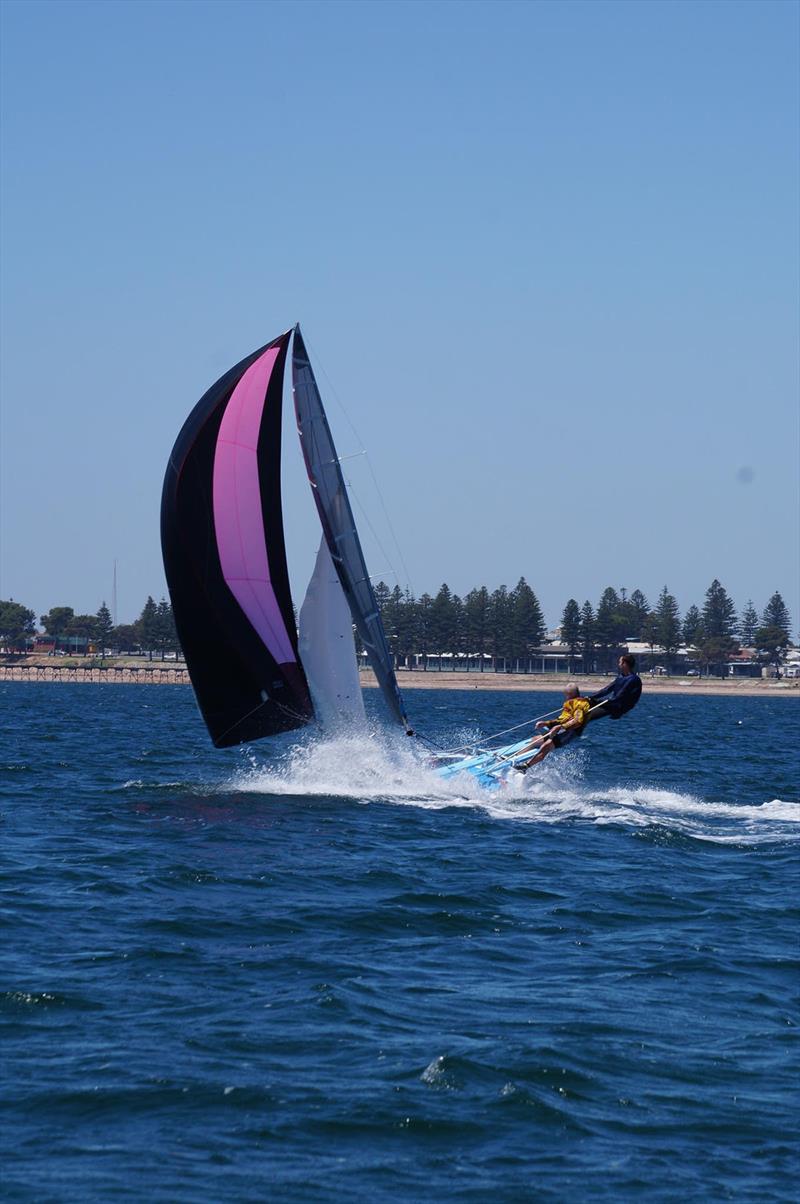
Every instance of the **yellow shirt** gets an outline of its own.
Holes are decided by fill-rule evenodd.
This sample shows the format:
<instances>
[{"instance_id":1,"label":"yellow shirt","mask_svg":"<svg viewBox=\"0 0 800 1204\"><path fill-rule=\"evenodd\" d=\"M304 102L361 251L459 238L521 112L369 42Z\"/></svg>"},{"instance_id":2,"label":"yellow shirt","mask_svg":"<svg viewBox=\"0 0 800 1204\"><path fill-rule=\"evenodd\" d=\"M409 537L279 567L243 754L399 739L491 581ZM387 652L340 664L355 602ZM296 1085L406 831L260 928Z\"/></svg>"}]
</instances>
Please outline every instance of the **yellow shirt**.
<instances>
[{"instance_id":1,"label":"yellow shirt","mask_svg":"<svg viewBox=\"0 0 800 1204\"><path fill-rule=\"evenodd\" d=\"M566 700L562 710L555 722L557 724L565 724L574 720L578 720L578 726L582 725L585 721L587 712L589 711L591 705L589 699L579 697Z\"/></svg>"}]
</instances>

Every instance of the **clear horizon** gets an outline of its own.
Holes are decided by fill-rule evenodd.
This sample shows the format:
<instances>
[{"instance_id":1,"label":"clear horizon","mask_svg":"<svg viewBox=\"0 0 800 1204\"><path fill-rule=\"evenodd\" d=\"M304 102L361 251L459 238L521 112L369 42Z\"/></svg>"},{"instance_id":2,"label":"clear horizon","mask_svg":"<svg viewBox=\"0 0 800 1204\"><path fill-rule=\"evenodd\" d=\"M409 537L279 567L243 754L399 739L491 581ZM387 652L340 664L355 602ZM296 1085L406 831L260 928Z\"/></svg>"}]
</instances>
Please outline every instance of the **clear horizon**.
<instances>
[{"instance_id":1,"label":"clear horizon","mask_svg":"<svg viewBox=\"0 0 800 1204\"><path fill-rule=\"evenodd\" d=\"M718 577L740 612L751 597L759 613L776 589L800 625L798 446L798 278L798 5L777 3L367 4L7 3L2 6L2 450L0 454L0 593L41 613L59 604L90 614L111 597L113 562L118 559L118 621L136 619L147 596L166 593L157 531L161 483L169 451L190 408L223 370L300 319L342 457L370 450L347 463L370 572L419 594L529 581L552 628L570 596L596 603L605 586L642 588L652 605L665 583L686 612ZM296 602L310 571L319 532L287 410L285 520Z\"/></svg>"}]
</instances>

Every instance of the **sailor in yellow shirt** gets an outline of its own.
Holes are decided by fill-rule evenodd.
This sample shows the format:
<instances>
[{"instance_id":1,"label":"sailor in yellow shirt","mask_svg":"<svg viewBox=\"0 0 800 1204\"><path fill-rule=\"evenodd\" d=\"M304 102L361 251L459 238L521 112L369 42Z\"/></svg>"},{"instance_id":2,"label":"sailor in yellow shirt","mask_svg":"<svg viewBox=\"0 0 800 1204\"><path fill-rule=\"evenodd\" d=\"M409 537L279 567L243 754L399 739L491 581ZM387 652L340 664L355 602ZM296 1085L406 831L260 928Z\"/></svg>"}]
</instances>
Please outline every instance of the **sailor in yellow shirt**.
<instances>
[{"instance_id":1,"label":"sailor in yellow shirt","mask_svg":"<svg viewBox=\"0 0 800 1204\"><path fill-rule=\"evenodd\" d=\"M528 761L518 764L517 768L524 772L529 766L539 763L555 748L562 748L583 734L586 717L591 705L588 699L580 697L578 686L572 681L565 688L565 700L562 710L555 720L538 720L536 728L547 728L547 733L532 739L530 746L531 751L538 750L535 756Z\"/></svg>"}]
</instances>

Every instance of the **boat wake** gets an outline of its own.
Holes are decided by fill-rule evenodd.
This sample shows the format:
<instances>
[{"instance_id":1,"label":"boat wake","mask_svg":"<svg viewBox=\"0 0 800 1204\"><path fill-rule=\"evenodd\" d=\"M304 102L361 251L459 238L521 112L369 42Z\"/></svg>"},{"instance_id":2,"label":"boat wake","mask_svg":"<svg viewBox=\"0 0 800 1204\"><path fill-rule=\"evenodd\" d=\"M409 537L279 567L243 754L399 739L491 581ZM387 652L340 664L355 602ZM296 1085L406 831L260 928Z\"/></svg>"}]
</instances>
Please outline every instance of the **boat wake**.
<instances>
[{"instance_id":1,"label":"boat wake","mask_svg":"<svg viewBox=\"0 0 800 1204\"><path fill-rule=\"evenodd\" d=\"M773 799L754 805L726 800L708 800L649 783L591 784L585 774L585 754L580 750L566 753L534 774L512 774L500 789L485 792L469 773L443 781L417 747L402 738L381 740L359 736L324 737L294 744L282 757L264 764L251 752L249 763L226 782L226 789L247 794L353 800L361 804L389 803L429 809L476 808L495 819L552 824L578 822L662 830L699 840L746 845L781 842L800 842L800 803Z\"/></svg>"}]
</instances>

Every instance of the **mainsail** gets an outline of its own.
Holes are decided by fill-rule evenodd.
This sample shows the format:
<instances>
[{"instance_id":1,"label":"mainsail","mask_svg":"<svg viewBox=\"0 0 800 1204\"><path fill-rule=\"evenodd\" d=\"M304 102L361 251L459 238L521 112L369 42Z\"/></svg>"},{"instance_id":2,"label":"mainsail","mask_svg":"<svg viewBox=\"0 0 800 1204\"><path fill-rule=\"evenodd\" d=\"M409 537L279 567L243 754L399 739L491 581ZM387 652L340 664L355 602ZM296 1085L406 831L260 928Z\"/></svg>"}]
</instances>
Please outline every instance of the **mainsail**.
<instances>
[{"instance_id":1,"label":"mainsail","mask_svg":"<svg viewBox=\"0 0 800 1204\"><path fill-rule=\"evenodd\" d=\"M294 331L292 372L295 411L303 454L327 545L351 612L353 622L363 643L386 704L393 718L408 731L409 726L396 678L377 602L367 570L338 457L299 326Z\"/></svg>"},{"instance_id":2,"label":"mainsail","mask_svg":"<svg viewBox=\"0 0 800 1204\"><path fill-rule=\"evenodd\" d=\"M351 613L323 534L320 544L313 573L299 615L299 652L309 685L317 720L328 731L365 725L366 719L355 651Z\"/></svg>"},{"instance_id":3,"label":"mainsail","mask_svg":"<svg viewBox=\"0 0 800 1204\"><path fill-rule=\"evenodd\" d=\"M314 717L306 679L298 655L296 630L286 562L282 515L280 467L283 375L290 331L241 361L212 386L190 414L174 446L165 477L161 511L162 550L175 621L198 703L215 746L224 747L296 728Z\"/></svg>"}]
</instances>

